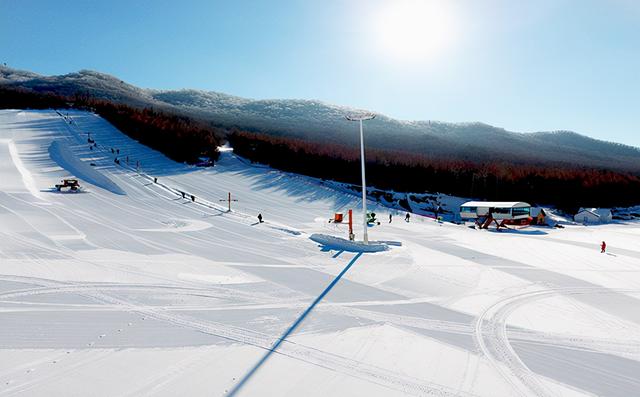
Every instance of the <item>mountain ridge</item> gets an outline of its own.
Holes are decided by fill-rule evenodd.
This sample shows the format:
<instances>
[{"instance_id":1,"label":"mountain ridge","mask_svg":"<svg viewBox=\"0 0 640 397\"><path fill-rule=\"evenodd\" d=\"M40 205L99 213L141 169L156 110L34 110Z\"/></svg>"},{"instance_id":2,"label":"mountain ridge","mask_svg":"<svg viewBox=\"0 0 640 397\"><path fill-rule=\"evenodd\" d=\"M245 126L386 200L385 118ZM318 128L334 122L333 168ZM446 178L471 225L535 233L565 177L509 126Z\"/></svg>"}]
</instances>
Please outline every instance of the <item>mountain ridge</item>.
<instances>
[{"instance_id":1,"label":"mountain ridge","mask_svg":"<svg viewBox=\"0 0 640 397\"><path fill-rule=\"evenodd\" d=\"M219 92L194 89L164 90L140 88L105 73L86 70L55 76L43 76L32 72L0 67L0 85L42 92L48 91L63 95L87 94L100 98L132 105L177 111L228 128L238 127L272 135L351 146L358 143L357 127L345 119L345 114L365 111L351 107L335 105L314 99L250 99ZM389 150L442 158L451 158L481 162L500 161L537 164L558 164L611 169L640 173L640 148L629 145L596 139L571 131L514 132L478 121L457 123L429 120L399 120L376 112L376 119L367 122L366 131L367 146L372 149Z\"/></svg>"}]
</instances>

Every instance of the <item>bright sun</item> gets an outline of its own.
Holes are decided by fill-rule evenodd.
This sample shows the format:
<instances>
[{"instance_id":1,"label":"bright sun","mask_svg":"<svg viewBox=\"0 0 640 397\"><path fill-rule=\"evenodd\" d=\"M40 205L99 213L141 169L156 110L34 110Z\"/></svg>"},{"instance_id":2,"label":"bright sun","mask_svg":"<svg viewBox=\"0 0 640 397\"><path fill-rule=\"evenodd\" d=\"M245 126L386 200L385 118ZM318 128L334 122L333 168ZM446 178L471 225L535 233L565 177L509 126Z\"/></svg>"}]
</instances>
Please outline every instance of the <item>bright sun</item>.
<instances>
[{"instance_id":1,"label":"bright sun","mask_svg":"<svg viewBox=\"0 0 640 397\"><path fill-rule=\"evenodd\" d=\"M384 51L385 56L393 57L401 61L420 61L428 59L448 46L453 33L451 15L445 0L388 0L377 13L373 19L377 45Z\"/></svg>"}]
</instances>

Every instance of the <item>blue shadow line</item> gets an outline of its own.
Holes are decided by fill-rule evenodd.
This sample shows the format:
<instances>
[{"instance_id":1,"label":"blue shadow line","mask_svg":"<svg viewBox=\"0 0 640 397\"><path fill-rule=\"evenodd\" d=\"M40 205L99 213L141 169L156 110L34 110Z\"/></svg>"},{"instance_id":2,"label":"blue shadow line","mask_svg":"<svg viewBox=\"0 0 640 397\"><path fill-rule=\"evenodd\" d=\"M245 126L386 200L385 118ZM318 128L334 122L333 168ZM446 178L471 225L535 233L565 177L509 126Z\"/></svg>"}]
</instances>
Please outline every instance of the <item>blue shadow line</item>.
<instances>
[{"instance_id":1,"label":"blue shadow line","mask_svg":"<svg viewBox=\"0 0 640 397\"><path fill-rule=\"evenodd\" d=\"M361 252L356 255L313 302L296 320L278 339L274 344L250 370L245 375L228 394L229 397L235 396L246 383L279 347L301 324L314 308L332 289L360 257L363 253Z\"/></svg>"}]
</instances>

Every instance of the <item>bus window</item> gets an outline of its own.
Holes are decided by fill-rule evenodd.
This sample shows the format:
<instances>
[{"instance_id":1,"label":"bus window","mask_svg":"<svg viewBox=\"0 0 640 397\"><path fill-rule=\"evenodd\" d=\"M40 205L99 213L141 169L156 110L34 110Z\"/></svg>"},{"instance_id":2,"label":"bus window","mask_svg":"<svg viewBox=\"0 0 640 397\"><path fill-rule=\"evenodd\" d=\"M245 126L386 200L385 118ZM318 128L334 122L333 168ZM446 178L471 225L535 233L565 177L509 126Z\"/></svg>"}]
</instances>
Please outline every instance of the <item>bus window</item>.
<instances>
[{"instance_id":1,"label":"bus window","mask_svg":"<svg viewBox=\"0 0 640 397\"><path fill-rule=\"evenodd\" d=\"M530 214L530 207L522 207L518 208L513 208L511 212L512 215L515 216L521 216L525 215L529 216Z\"/></svg>"}]
</instances>

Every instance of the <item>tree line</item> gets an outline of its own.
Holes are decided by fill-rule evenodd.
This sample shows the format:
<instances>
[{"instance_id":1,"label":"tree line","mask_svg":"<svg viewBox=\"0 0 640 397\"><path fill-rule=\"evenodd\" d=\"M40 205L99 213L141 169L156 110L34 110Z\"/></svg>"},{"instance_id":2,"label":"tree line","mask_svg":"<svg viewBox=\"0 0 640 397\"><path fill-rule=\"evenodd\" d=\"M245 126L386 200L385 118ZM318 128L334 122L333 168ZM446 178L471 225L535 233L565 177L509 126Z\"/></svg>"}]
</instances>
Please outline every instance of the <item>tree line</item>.
<instances>
[{"instance_id":1,"label":"tree line","mask_svg":"<svg viewBox=\"0 0 640 397\"><path fill-rule=\"evenodd\" d=\"M0 108L33 109L66 108L74 108L94 111L128 136L151 148L160 151L168 157L179 162L198 163L200 157L207 157L212 160L217 160L219 154L217 148L223 143L225 132L221 129L186 116L147 107L140 108L132 106L100 99L95 99L88 95L79 94L71 97L48 92L37 92L21 89L0 87Z\"/></svg>"},{"instance_id":2,"label":"tree line","mask_svg":"<svg viewBox=\"0 0 640 397\"><path fill-rule=\"evenodd\" d=\"M483 162L429 158L412 153L366 149L367 184L382 189L409 192L439 192L458 196L490 200L521 201L555 206L571 212L582 206L604 207L637 205L640 201L640 178L636 174L584 167L573 167L559 164L553 166L510 163L505 161ZM235 153L252 161L269 165L282 170L359 185L361 181L359 148L330 144L316 143L294 138L279 137L233 129L228 137Z\"/></svg>"},{"instance_id":3,"label":"tree line","mask_svg":"<svg viewBox=\"0 0 640 397\"><path fill-rule=\"evenodd\" d=\"M438 192L464 197L492 200L526 201L535 204L549 204L568 211L574 211L579 207L631 206L640 203L640 176L634 173L563 164L548 164L517 163L508 159L496 159L492 162L469 159L463 160L429 156L398 150L366 149L367 183L380 189L404 192ZM88 95L63 96L48 92L36 92L23 89L0 87L0 108L76 108L94 111L127 135L179 162L197 163L202 155L214 160L218 158L217 148L228 138L236 154L253 161L286 171L358 185L360 181L360 158L359 147L337 143L312 141L308 139L278 136L266 133L233 128L229 131L182 114L145 107L141 108L92 97Z\"/></svg>"}]
</instances>

